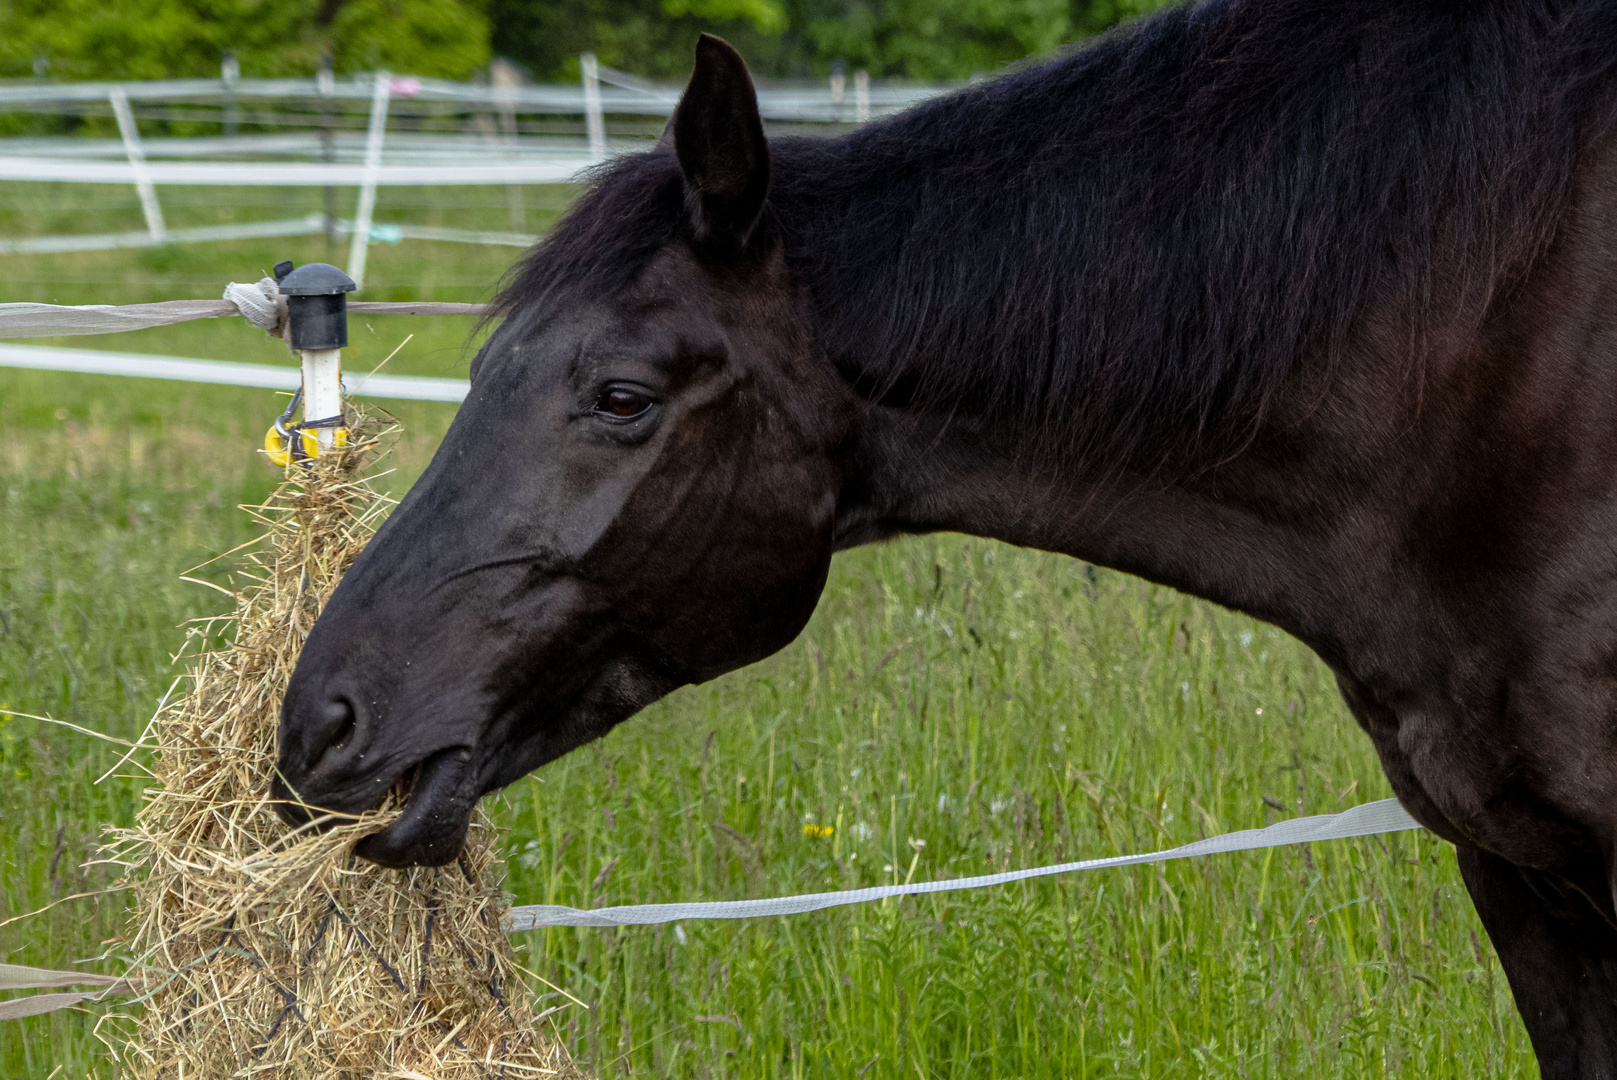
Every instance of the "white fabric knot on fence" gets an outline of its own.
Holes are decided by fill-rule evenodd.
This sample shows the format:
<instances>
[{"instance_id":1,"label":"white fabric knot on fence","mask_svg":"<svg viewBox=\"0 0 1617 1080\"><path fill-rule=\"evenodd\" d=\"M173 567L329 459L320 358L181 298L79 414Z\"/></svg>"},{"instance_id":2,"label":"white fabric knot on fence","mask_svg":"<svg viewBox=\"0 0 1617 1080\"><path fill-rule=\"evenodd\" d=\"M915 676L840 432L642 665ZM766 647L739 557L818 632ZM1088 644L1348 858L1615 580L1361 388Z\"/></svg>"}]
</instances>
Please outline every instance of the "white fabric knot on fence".
<instances>
[{"instance_id":1,"label":"white fabric knot on fence","mask_svg":"<svg viewBox=\"0 0 1617 1080\"><path fill-rule=\"evenodd\" d=\"M281 328L284 324L287 310L285 298L281 296L277 283L273 278L265 277L254 284L231 282L224 288L223 299L234 304L243 316L255 326L275 336L281 336Z\"/></svg>"}]
</instances>

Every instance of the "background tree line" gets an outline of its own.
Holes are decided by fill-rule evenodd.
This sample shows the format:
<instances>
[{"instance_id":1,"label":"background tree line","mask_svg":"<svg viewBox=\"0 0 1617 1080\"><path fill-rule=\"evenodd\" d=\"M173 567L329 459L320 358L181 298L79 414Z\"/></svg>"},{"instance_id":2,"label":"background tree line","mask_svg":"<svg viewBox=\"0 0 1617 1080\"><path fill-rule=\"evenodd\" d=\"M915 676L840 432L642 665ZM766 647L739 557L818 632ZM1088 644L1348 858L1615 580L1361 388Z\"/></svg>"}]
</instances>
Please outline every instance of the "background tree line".
<instances>
[{"instance_id":1,"label":"background tree line","mask_svg":"<svg viewBox=\"0 0 1617 1080\"><path fill-rule=\"evenodd\" d=\"M704 29L723 34L741 49L760 76L823 77L837 61L880 77L947 80L992 71L1022 57L1043 55L1158 5L1164 0L121 0L0 0L0 78L100 79L217 76L224 52L233 52L245 77L310 75L327 52L340 73L387 68L396 72L461 79L477 76L493 56L505 56L540 81L577 78L579 52L594 51L604 64L651 77L680 78L688 71L693 37Z\"/></svg>"}]
</instances>

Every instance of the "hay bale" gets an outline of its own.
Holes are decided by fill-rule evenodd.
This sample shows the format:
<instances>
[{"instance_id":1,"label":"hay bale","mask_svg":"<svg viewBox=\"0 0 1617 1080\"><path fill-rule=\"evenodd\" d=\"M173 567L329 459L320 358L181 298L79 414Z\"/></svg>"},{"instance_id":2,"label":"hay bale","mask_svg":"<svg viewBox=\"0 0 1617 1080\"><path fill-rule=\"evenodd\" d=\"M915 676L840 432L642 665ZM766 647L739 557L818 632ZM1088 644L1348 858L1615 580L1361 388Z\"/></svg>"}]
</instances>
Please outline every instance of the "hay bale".
<instances>
[{"instance_id":1,"label":"hay bale","mask_svg":"<svg viewBox=\"0 0 1617 1080\"><path fill-rule=\"evenodd\" d=\"M385 1077L477 1078L576 1075L557 1043L539 1032L510 948L494 832L481 813L474 820L462 858L453 866L402 871L383 869L352 856L355 840L382 827L399 809L394 803L321 832L284 826L269 800L280 703L302 643L339 579L372 534L388 503L359 474L379 443L376 425L360 425L350 447L292 471L264 505L250 509L266 529L260 549L247 556L226 647L188 649L189 690L155 722L153 776L135 826L115 835L112 852L128 869L136 892L132 972L154 987L122 1053L131 1075L166 1080L255 1076L357 1080Z\"/></svg>"}]
</instances>

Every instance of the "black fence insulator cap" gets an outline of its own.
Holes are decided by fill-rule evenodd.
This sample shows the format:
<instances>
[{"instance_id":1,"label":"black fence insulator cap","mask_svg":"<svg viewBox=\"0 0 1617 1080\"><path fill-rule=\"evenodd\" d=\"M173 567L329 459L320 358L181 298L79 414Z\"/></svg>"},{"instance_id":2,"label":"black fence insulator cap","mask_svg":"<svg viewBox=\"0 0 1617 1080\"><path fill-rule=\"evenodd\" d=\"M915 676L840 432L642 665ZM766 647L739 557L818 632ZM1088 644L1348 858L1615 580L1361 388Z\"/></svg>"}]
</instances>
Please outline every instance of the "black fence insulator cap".
<instances>
[{"instance_id":1,"label":"black fence insulator cap","mask_svg":"<svg viewBox=\"0 0 1617 1080\"><path fill-rule=\"evenodd\" d=\"M288 264L278 264L275 270L280 271L281 265L288 265L288 273L277 276L277 283L283 296L312 296L337 294L351 292L357 288L355 282L339 268L325 263L309 263L292 270Z\"/></svg>"},{"instance_id":2,"label":"black fence insulator cap","mask_svg":"<svg viewBox=\"0 0 1617 1080\"><path fill-rule=\"evenodd\" d=\"M275 266L277 283L281 294L287 297L290 326L290 346L295 350L325 350L347 347L346 294L356 288L354 281L340 269L325 263L310 263L293 269L290 263L284 262Z\"/></svg>"}]
</instances>

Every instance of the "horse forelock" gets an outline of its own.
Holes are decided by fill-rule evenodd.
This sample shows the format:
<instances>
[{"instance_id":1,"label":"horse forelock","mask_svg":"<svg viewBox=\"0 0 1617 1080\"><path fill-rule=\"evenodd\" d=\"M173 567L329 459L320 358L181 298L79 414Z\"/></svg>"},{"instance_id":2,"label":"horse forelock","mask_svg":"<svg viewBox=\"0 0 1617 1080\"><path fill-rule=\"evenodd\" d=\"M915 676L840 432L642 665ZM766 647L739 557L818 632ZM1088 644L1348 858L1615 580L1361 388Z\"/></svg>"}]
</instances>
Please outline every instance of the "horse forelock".
<instances>
[{"instance_id":1,"label":"horse forelock","mask_svg":"<svg viewBox=\"0 0 1617 1080\"><path fill-rule=\"evenodd\" d=\"M659 252L674 239L684 213L684 193L678 164L672 152L659 150L623 156L597 169L589 179L586 190L573 207L526 257L513 266L490 310L490 317L510 319L546 309L559 295L609 297L624 291Z\"/></svg>"}]
</instances>

